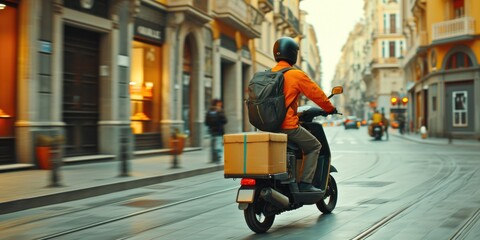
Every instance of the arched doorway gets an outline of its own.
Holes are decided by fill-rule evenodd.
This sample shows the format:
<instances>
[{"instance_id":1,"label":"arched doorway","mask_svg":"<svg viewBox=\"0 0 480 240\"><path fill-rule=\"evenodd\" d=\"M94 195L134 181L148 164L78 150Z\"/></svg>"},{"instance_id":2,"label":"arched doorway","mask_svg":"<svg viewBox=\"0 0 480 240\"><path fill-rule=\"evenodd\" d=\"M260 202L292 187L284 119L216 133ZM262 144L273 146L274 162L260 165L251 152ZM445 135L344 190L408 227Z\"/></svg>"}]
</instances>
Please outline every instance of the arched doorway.
<instances>
[{"instance_id":1,"label":"arched doorway","mask_svg":"<svg viewBox=\"0 0 480 240\"><path fill-rule=\"evenodd\" d=\"M192 122L193 115L192 112L192 108L194 105L192 101L192 83L191 85L193 73L192 54L192 38L189 34L185 39L183 55L182 77L181 82L182 80L182 120L185 122L183 127L184 131L187 135L191 135L193 125Z\"/></svg>"}]
</instances>

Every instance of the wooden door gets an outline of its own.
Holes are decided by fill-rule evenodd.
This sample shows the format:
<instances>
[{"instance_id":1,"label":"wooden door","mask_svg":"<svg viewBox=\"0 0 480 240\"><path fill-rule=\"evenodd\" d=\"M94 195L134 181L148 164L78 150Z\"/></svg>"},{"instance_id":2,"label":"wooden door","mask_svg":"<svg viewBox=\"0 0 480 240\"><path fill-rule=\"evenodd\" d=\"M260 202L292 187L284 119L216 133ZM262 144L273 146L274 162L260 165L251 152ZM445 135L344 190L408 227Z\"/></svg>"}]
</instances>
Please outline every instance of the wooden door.
<instances>
[{"instance_id":1,"label":"wooden door","mask_svg":"<svg viewBox=\"0 0 480 240\"><path fill-rule=\"evenodd\" d=\"M66 26L64 33L64 54L63 105L63 120L66 124L65 149L65 156L89 155L98 153L98 133L97 126L99 118L99 45L100 35L97 33L77 28Z\"/></svg>"}]
</instances>

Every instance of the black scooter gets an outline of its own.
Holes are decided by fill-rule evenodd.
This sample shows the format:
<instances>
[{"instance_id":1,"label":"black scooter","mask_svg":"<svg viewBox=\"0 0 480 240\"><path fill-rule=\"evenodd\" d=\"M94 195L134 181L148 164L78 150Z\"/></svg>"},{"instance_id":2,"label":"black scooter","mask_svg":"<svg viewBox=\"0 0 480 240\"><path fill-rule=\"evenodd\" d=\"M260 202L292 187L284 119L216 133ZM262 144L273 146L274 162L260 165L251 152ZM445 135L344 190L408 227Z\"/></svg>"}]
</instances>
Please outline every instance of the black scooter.
<instances>
[{"instance_id":1,"label":"black scooter","mask_svg":"<svg viewBox=\"0 0 480 240\"><path fill-rule=\"evenodd\" d=\"M372 124L372 126L373 136L375 140L381 140L381 139L383 135L383 124L381 123L377 124Z\"/></svg>"},{"instance_id":2,"label":"black scooter","mask_svg":"<svg viewBox=\"0 0 480 240\"><path fill-rule=\"evenodd\" d=\"M237 195L237 201L239 204L239 209L244 211L244 218L249 228L256 233L263 233L269 230L273 223L276 215L286 211L297 209L305 205L309 205L316 204L317 208L323 213L327 214L332 212L336 205L338 194L337 186L334 179L329 173L338 171L331 164L331 154L327 139L321 124L313 121L316 116L326 116L329 114L318 107L302 106L298 110L301 125L308 130L321 142L322 146L314 178L313 185L318 188L326 189L325 194L318 192L300 192L297 183L299 179L297 178L302 160L302 153L298 146L292 142L288 142L286 151L287 157L287 172L283 173L260 176L242 178L241 185ZM342 87L334 87L329 98L336 94L340 94L344 91Z\"/></svg>"}]
</instances>

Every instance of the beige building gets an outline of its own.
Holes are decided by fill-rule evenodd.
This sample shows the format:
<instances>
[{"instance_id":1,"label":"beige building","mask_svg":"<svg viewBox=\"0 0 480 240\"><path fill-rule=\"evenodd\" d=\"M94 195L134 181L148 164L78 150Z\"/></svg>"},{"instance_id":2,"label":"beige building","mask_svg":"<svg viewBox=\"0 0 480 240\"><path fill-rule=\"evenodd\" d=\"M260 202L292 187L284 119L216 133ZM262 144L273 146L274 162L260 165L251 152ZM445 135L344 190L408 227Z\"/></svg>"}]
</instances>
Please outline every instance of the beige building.
<instances>
[{"instance_id":1,"label":"beige building","mask_svg":"<svg viewBox=\"0 0 480 240\"><path fill-rule=\"evenodd\" d=\"M321 61L321 57L315 30L314 26L303 21L302 26L303 24L302 38L300 44L300 61L301 69L307 73L310 78L316 82L320 87L322 82Z\"/></svg>"},{"instance_id":2,"label":"beige building","mask_svg":"<svg viewBox=\"0 0 480 240\"><path fill-rule=\"evenodd\" d=\"M388 117L392 111L390 99L395 95L402 96L406 94L406 83L405 85L403 70L400 65L400 59L405 55L406 43L403 35L402 26L402 14L401 1L393 0L365 0L364 8L366 29L365 33L367 36L365 48L366 60L366 64L362 75L366 84L365 101L368 102L370 109L369 115L375 109L385 113Z\"/></svg>"},{"instance_id":3,"label":"beige building","mask_svg":"<svg viewBox=\"0 0 480 240\"><path fill-rule=\"evenodd\" d=\"M365 66L365 60L364 47L366 39L364 32L365 26L362 22L358 22L350 33L346 41L341 50L342 51L340 60L336 67L336 72L333 83L335 85L340 85L344 87L344 93L342 99L342 110L346 116L353 115L364 119L365 105L365 100L364 95L366 88L365 84L362 78L362 72Z\"/></svg>"},{"instance_id":4,"label":"beige building","mask_svg":"<svg viewBox=\"0 0 480 240\"><path fill-rule=\"evenodd\" d=\"M369 119L374 110L379 110L389 116L392 111L390 100L392 95L406 95L406 87L399 59L403 57L406 48L401 26L401 6L397 0L364 0L364 18L354 26L342 49L342 55L337 65L334 79L331 85L343 85L345 90L343 96L339 99L346 115L354 115L363 119Z\"/></svg>"}]
</instances>

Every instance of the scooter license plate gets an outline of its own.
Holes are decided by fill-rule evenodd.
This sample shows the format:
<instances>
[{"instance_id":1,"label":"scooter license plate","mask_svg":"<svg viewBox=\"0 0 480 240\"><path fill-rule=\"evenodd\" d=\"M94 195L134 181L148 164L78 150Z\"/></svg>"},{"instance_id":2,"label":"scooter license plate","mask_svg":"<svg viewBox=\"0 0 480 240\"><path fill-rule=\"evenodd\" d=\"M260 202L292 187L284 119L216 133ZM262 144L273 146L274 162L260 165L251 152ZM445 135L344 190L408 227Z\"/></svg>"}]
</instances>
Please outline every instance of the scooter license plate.
<instances>
[{"instance_id":1,"label":"scooter license plate","mask_svg":"<svg viewBox=\"0 0 480 240\"><path fill-rule=\"evenodd\" d=\"M237 200L235 200L239 203L252 203L254 199L254 195L255 191L254 189L239 189L237 195Z\"/></svg>"}]
</instances>

